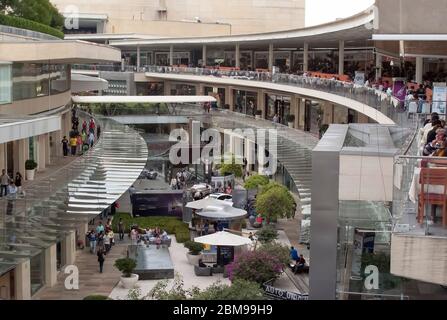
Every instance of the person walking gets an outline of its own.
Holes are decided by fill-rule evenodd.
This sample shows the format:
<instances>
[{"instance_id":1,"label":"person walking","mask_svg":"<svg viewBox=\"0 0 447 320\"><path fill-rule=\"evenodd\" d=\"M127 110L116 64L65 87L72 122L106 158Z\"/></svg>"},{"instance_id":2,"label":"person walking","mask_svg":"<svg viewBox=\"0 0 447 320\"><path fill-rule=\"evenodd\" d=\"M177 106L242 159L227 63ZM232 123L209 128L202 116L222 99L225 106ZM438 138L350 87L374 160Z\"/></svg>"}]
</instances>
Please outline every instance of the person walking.
<instances>
[{"instance_id":1,"label":"person walking","mask_svg":"<svg viewBox=\"0 0 447 320\"><path fill-rule=\"evenodd\" d=\"M73 135L70 139L71 155L74 156L76 155L77 145L77 138L74 136Z\"/></svg>"},{"instance_id":2,"label":"person walking","mask_svg":"<svg viewBox=\"0 0 447 320\"><path fill-rule=\"evenodd\" d=\"M97 127L97 136L96 134L97 138L98 139L99 139L101 134L101 127L99 124Z\"/></svg>"},{"instance_id":3,"label":"person walking","mask_svg":"<svg viewBox=\"0 0 447 320\"><path fill-rule=\"evenodd\" d=\"M23 178L21 174L19 173L21 172L17 172L15 178L14 183L15 181L15 186L17 187L18 193L18 194L22 194L22 180Z\"/></svg>"},{"instance_id":4,"label":"person walking","mask_svg":"<svg viewBox=\"0 0 447 320\"><path fill-rule=\"evenodd\" d=\"M68 153L68 148L69 142L66 136L64 136L61 142L63 150L63 156L66 157L67 157Z\"/></svg>"},{"instance_id":5,"label":"person walking","mask_svg":"<svg viewBox=\"0 0 447 320\"><path fill-rule=\"evenodd\" d=\"M125 230L124 221L123 223L122 218L120 218L118 225L119 239L120 241L124 240L124 231L125 233L124 228Z\"/></svg>"},{"instance_id":6,"label":"person walking","mask_svg":"<svg viewBox=\"0 0 447 320\"><path fill-rule=\"evenodd\" d=\"M102 248L99 248L97 254L99 265L100 273L103 273L103 267L105 259L104 252Z\"/></svg>"},{"instance_id":7,"label":"person walking","mask_svg":"<svg viewBox=\"0 0 447 320\"><path fill-rule=\"evenodd\" d=\"M96 250L97 238L96 234L94 229L92 229L89 234L88 237L90 244L90 251L93 255L94 254Z\"/></svg>"},{"instance_id":8,"label":"person walking","mask_svg":"<svg viewBox=\"0 0 447 320\"><path fill-rule=\"evenodd\" d=\"M2 170L2 174L0 177L0 183L1 187L0 190L0 197L3 197L3 192L6 197L8 194L8 189L9 183L11 180L11 179L6 172L6 170L4 169Z\"/></svg>"},{"instance_id":9,"label":"person walking","mask_svg":"<svg viewBox=\"0 0 447 320\"><path fill-rule=\"evenodd\" d=\"M95 139L94 133L91 130L88 137L88 143L91 149L93 147Z\"/></svg>"}]
</instances>

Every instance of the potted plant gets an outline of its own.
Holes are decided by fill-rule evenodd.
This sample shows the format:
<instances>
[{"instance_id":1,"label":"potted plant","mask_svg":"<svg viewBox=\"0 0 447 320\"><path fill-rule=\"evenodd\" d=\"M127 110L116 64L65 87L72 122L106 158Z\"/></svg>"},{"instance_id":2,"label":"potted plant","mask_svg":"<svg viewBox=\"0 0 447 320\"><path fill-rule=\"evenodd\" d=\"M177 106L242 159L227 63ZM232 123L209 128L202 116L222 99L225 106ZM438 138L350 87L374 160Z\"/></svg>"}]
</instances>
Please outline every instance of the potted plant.
<instances>
[{"instance_id":1,"label":"potted plant","mask_svg":"<svg viewBox=\"0 0 447 320\"><path fill-rule=\"evenodd\" d=\"M124 274L121 277L121 282L126 289L132 289L135 285L139 279L138 275L132 273L136 266L136 261L132 259L128 258L124 258L116 260L114 266Z\"/></svg>"},{"instance_id":2,"label":"potted plant","mask_svg":"<svg viewBox=\"0 0 447 320\"><path fill-rule=\"evenodd\" d=\"M262 110L256 110L255 117L257 119L261 119L262 115Z\"/></svg>"},{"instance_id":3,"label":"potted plant","mask_svg":"<svg viewBox=\"0 0 447 320\"><path fill-rule=\"evenodd\" d=\"M296 116L292 114L288 114L286 120L287 118L288 125L290 128L294 128L295 117Z\"/></svg>"},{"instance_id":4,"label":"potted plant","mask_svg":"<svg viewBox=\"0 0 447 320\"><path fill-rule=\"evenodd\" d=\"M34 180L35 170L37 168L38 164L33 160L28 160L25 162L26 178L28 180Z\"/></svg>"},{"instance_id":5,"label":"potted plant","mask_svg":"<svg viewBox=\"0 0 447 320\"><path fill-rule=\"evenodd\" d=\"M189 249L189 251L186 255L189 263L192 265L197 265L198 267L199 261L202 257L201 251L203 250L203 245L199 243L190 240L190 241L185 242L184 246L188 249Z\"/></svg>"}]
</instances>

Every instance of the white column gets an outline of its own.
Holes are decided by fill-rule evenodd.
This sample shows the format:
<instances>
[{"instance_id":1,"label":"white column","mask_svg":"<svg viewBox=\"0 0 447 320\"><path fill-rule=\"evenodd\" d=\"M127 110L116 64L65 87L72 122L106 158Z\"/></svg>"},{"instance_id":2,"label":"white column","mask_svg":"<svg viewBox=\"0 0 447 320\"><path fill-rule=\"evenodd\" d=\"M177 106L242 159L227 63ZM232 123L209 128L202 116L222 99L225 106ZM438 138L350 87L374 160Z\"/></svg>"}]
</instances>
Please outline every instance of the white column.
<instances>
[{"instance_id":1,"label":"white column","mask_svg":"<svg viewBox=\"0 0 447 320\"><path fill-rule=\"evenodd\" d=\"M383 56L377 53L376 54L376 81L378 81L382 76L382 64Z\"/></svg>"},{"instance_id":2,"label":"white column","mask_svg":"<svg viewBox=\"0 0 447 320\"><path fill-rule=\"evenodd\" d=\"M17 265L15 269L14 274L16 294L16 300L31 300L31 279L30 260L28 259L23 262Z\"/></svg>"},{"instance_id":3,"label":"white column","mask_svg":"<svg viewBox=\"0 0 447 320\"><path fill-rule=\"evenodd\" d=\"M343 40L340 40L339 43L339 74L342 75L344 74L344 64L345 44Z\"/></svg>"},{"instance_id":4,"label":"white column","mask_svg":"<svg viewBox=\"0 0 447 320\"><path fill-rule=\"evenodd\" d=\"M139 70L141 65L140 58L140 46L137 46L137 73Z\"/></svg>"},{"instance_id":5,"label":"white column","mask_svg":"<svg viewBox=\"0 0 447 320\"><path fill-rule=\"evenodd\" d=\"M308 71L309 59L309 45L308 43L304 43L303 61L303 71L306 72Z\"/></svg>"},{"instance_id":6,"label":"white column","mask_svg":"<svg viewBox=\"0 0 447 320\"><path fill-rule=\"evenodd\" d=\"M29 147L28 145L29 141L25 138L18 141L18 151L17 155L18 161L18 170L24 177L25 169L25 163L28 158L28 151Z\"/></svg>"},{"instance_id":7,"label":"white column","mask_svg":"<svg viewBox=\"0 0 447 320\"><path fill-rule=\"evenodd\" d=\"M57 282L57 264L56 243L45 250L45 284L49 287L53 287Z\"/></svg>"},{"instance_id":8,"label":"white column","mask_svg":"<svg viewBox=\"0 0 447 320\"><path fill-rule=\"evenodd\" d=\"M203 45L202 52L202 66L205 67L207 63L207 49L206 45Z\"/></svg>"},{"instance_id":9,"label":"white column","mask_svg":"<svg viewBox=\"0 0 447 320\"><path fill-rule=\"evenodd\" d=\"M421 84L422 84L423 80L423 71L424 61L423 57L416 57L416 72L415 79L416 83Z\"/></svg>"},{"instance_id":10,"label":"white column","mask_svg":"<svg viewBox=\"0 0 447 320\"><path fill-rule=\"evenodd\" d=\"M275 45L271 44L269 46L269 53L268 57L269 67L269 71L272 71L273 69L273 64L274 56L273 58L274 52L273 53L274 47L274 46Z\"/></svg>"},{"instance_id":11,"label":"white column","mask_svg":"<svg viewBox=\"0 0 447 320\"><path fill-rule=\"evenodd\" d=\"M40 135L37 139L37 156L38 170L45 170L46 166L46 140L44 135Z\"/></svg>"},{"instance_id":12,"label":"white column","mask_svg":"<svg viewBox=\"0 0 447 320\"><path fill-rule=\"evenodd\" d=\"M45 143L45 162L46 166L51 164L51 155L50 138L50 134L48 133L44 135Z\"/></svg>"},{"instance_id":13,"label":"white column","mask_svg":"<svg viewBox=\"0 0 447 320\"><path fill-rule=\"evenodd\" d=\"M6 144L4 143L0 143L0 173L1 171L1 170L6 169Z\"/></svg>"},{"instance_id":14,"label":"white column","mask_svg":"<svg viewBox=\"0 0 447 320\"><path fill-rule=\"evenodd\" d=\"M170 65L171 67L174 63L174 47L172 44L170 47L170 51L169 56Z\"/></svg>"},{"instance_id":15,"label":"white column","mask_svg":"<svg viewBox=\"0 0 447 320\"><path fill-rule=\"evenodd\" d=\"M240 68L240 45L238 44L236 44L235 51L235 66L236 68Z\"/></svg>"}]
</instances>

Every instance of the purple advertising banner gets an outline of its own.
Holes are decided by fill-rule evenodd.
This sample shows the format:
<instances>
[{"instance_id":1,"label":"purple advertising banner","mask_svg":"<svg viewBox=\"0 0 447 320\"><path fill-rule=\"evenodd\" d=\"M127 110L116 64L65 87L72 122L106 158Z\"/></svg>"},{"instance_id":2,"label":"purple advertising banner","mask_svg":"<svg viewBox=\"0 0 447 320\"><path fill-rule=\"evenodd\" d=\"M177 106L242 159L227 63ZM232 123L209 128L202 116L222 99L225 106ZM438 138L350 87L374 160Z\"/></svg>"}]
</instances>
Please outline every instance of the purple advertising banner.
<instances>
[{"instance_id":1,"label":"purple advertising banner","mask_svg":"<svg viewBox=\"0 0 447 320\"><path fill-rule=\"evenodd\" d=\"M394 81L393 92L393 96L399 100L400 102L404 102L405 101L406 93L406 85L404 80L396 80Z\"/></svg>"}]
</instances>

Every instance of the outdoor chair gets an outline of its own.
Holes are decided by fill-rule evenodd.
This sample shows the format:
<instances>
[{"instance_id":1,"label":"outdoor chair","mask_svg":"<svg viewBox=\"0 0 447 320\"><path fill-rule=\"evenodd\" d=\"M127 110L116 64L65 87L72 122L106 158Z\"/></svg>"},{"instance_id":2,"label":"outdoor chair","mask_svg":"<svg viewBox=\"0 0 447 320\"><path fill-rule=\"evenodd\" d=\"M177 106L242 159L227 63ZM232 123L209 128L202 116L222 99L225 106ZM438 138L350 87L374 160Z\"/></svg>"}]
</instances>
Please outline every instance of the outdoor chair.
<instances>
[{"instance_id":1,"label":"outdoor chair","mask_svg":"<svg viewBox=\"0 0 447 320\"><path fill-rule=\"evenodd\" d=\"M421 168L420 177L420 183L421 187L418 198L418 212L417 219L418 223L423 223L425 215L425 205L428 204L434 205L438 205L442 207L442 212L443 226L446 227L447 225L447 169L439 168ZM443 186L443 193L429 193L425 191L430 186Z\"/></svg>"},{"instance_id":2,"label":"outdoor chair","mask_svg":"<svg viewBox=\"0 0 447 320\"><path fill-rule=\"evenodd\" d=\"M212 276L212 268L204 267L202 267L194 266L194 271L196 276Z\"/></svg>"}]
</instances>

